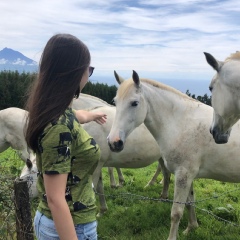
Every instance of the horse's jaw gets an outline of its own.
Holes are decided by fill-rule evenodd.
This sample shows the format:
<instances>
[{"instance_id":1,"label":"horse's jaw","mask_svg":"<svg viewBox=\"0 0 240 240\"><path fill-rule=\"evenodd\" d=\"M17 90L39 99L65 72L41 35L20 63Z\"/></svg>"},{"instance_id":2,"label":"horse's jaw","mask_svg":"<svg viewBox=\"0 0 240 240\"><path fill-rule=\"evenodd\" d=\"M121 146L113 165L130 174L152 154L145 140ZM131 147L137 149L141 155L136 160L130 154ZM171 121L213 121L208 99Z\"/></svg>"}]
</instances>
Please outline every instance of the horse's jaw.
<instances>
[{"instance_id":1,"label":"horse's jaw","mask_svg":"<svg viewBox=\"0 0 240 240\"><path fill-rule=\"evenodd\" d=\"M214 109L212 124L210 128L210 132L212 135L214 139L217 144L224 144L228 142L229 138L231 133L232 127L238 120L239 119L239 115L237 115L237 117L233 114L232 114L227 117L222 117L219 113L218 115Z\"/></svg>"},{"instance_id":2,"label":"horse's jaw","mask_svg":"<svg viewBox=\"0 0 240 240\"><path fill-rule=\"evenodd\" d=\"M215 141L215 143L220 144L224 144L228 142L230 136L231 130L232 129L230 129L224 133L220 131L221 130L217 127L213 127L215 128L210 129L210 133L211 133Z\"/></svg>"},{"instance_id":3,"label":"horse's jaw","mask_svg":"<svg viewBox=\"0 0 240 240\"><path fill-rule=\"evenodd\" d=\"M222 135L219 134L215 136L214 137L215 143L219 144L223 144L227 143L230 135L228 134L220 134Z\"/></svg>"}]
</instances>

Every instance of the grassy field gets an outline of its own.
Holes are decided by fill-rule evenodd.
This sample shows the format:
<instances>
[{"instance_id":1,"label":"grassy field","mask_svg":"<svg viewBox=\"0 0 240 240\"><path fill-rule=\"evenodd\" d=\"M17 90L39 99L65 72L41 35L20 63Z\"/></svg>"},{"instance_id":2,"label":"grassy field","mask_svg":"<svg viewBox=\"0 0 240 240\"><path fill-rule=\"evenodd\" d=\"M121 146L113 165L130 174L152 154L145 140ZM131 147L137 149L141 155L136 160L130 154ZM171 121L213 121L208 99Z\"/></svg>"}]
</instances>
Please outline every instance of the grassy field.
<instances>
[{"instance_id":1,"label":"grassy field","mask_svg":"<svg viewBox=\"0 0 240 240\"><path fill-rule=\"evenodd\" d=\"M159 183L146 189L143 188L151 178L156 168L157 162L148 167L140 169L122 169L126 182L123 188L111 189L109 186L108 170L104 169L103 174L105 189L105 193L108 206L108 212L102 217L98 219L98 226L99 240L164 240L168 237L170 226L170 220L171 202L163 202L159 201L159 197L162 187ZM207 179L198 179L194 181L194 187L196 199L196 210L199 228L192 232L187 237L182 234L187 225L187 210L184 211L184 215L180 223L178 240L236 240L240 239L240 211L239 200L240 184L225 183ZM1 182L0 187L0 239L15 239L15 225L14 206L11 200L11 197L14 179L19 175L23 164L12 150L10 149L0 154L0 169L1 173L0 178ZM174 176L172 176L168 199L173 200L173 188ZM32 212L33 217L37 204L36 199L31 202ZM161 179L161 176L159 176L158 183Z\"/></svg>"}]
</instances>

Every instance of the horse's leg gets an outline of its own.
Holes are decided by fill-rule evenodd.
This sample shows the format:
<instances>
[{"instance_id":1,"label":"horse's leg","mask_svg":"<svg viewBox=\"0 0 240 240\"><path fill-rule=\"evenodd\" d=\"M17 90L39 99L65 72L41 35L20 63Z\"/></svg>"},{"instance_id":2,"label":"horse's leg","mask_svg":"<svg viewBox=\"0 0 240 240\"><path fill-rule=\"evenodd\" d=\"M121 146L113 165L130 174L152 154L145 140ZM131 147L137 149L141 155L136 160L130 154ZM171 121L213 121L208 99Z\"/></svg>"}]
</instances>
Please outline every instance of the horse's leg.
<instances>
[{"instance_id":1,"label":"horse's leg","mask_svg":"<svg viewBox=\"0 0 240 240\"><path fill-rule=\"evenodd\" d=\"M122 187L124 185L125 181L124 177L120 168L116 168L116 170L118 174L119 183L119 187Z\"/></svg>"},{"instance_id":2,"label":"horse's leg","mask_svg":"<svg viewBox=\"0 0 240 240\"><path fill-rule=\"evenodd\" d=\"M99 178L98 185L97 183L96 193L99 197L100 207L100 212L96 215L99 217L101 217L107 210L108 209L104 194L104 188L102 176L102 172L101 171Z\"/></svg>"},{"instance_id":3,"label":"horse's leg","mask_svg":"<svg viewBox=\"0 0 240 240\"><path fill-rule=\"evenodd\" d=\"M170 181L171 174L165 166L164 162L162 158L161 157L158 161L160 166L162 170L163 177L162 182L163 180L163 186L162 191L160 195L160 198L164 199L168 199L168 193Z\"/></svg>"},{"instance_id":4,"label":"horse's leg","mask_svg":"<svg viewBox=\"0 0 240 240\"><path fill-rule=\"evenodd\" d=\"M172 206L171 215L171 226L169 235L168 240L175 240L177 239L179 224L180 220L182 217L185 205L184 203L188 200L187 199L194 177L190 175L189 169L186 169L182 167L180 169L175 172L175 183L174 198L174 202Z\"/></svg>"},{"instance_id":5,"label":"horse's leg","mask_svg":"<svg viewBox=\"0 0 240 240\"><path fill-rule=\"evenodd\" d=\"M171 174L167 169L164 164L164 162L162 158L161 157L158 161L158 164L157 169L153 177L145 187L145 188L149 186L149 185L153 185L161 171L162 171L163 174L163 178L161 182L163 183L163 188L161 194L160 193L160 198L165 199L169 198L168 197L168 193L170 181L170 178Z\"/></svg>"},{"instance_id":6,"label":"horse's leg","mask_svg":"<svg viewBox=\"0 0 240 240\"><path fill-rule=\"evenodd\" d=\"M102 168L104 164L104 162L101 158L100 161L99 161L97 166L93 174L93 186L96 190L98 183L98 182L101 176L102 172Z\"/></svg>"},{"instance_id":7,"label":"horse's leg","mask_svg":"<svg viewBox=\"0 0 240 240\"><path fill-rule=\"evenodd\" d=\"M156 183L157 178L161 171L161 166L159 162L158 165L153 177L152 178L147 184L144 188L146 188L152 185L154 185L155 181Z\"/></svg>"},{"instance_id":8,"label":"horse's leg","mask_svg":"<svg viewBox=\"0 0 240 240\"><path fill-rule=\"evenodd\" d=\"M113 171L113 167L108 167L108 172L110 179L110 187L112 188L116 188L117 187L116 184L114 175Z\"/></svg>"},{"instance_id":9,"label":"horse's leg","mask_svg":"<svg viewBox=\"0 0 240 240\"><path fill-rule=\"evenodd\" d=\"M194 229L198 227L197 217L196 219L195 207L194 206L190 204L189 206L187 203L186 207L188 210L188 212L189 220L187 229L183 232L186 236L192 229ZM194 196L193 183L191 186L187 200L187 202L192 202L194 204L195 199Z\"/></svg>"}]
</instances>

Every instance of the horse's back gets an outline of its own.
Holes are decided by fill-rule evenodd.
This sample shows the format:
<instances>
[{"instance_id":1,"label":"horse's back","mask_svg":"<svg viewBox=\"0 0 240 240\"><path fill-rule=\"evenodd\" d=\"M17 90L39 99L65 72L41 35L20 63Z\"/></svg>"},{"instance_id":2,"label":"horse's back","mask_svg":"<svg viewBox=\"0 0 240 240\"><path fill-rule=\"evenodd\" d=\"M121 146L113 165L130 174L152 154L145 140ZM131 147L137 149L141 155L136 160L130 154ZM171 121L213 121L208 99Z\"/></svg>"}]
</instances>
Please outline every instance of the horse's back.
<instances>
[{"instance_id":1,"label":"horse's back","mask_svg":"<svg viewBox=\"0 0 240 240\"><path fill-rule=\"evenodd\" d=\"M2 127L17 128L18 128L23 125L26 119L27 115L27 111L24 110L19 108L13 107L9 107L11 108L7 108L0 111L0 123Z\"/></svg>"},{"instance_id":2,"label":"horse's back","mask_svg":"<svg viewBox=\"0 0 240 240\"><path fill-rule=\"evenodd\" d=\"M7 118L9 115L9 119L11 117L22 117L26 116L27 113L28 112L20 108L14 107L10 107L5 109L4 109L0 111L0 116L1 120L3 118Z\"/></svg>"},{"instance_id":3,"label":"horse's back","mask_svg":"<svg viewBox=\"0 0 240 240\"><path fill-rule=\"evenodd\" d=\"M85 94L80 94L79 98L73 100L72 107L77 110L84 109L90 109L95 107L108 106L112 106L103 100L99 98L95 97L91 95Z\"/></svg>"},{"instance_id":4,"label":"horse's back","mask_svg":"<svg viewBox=\"0 0 240 240\"><path fill-rule=\"evenodd\" d=\"M0 111L0 150L1 152L6 150L10 146L14 149L19 151L18 153L20 157L21 158L25 161L27 161L27 159L31 158L30 153L25 140L24 133L24 128L27 115L27 111L24 110L19 108L13 107L9 107L11 108L7 108Z\"/></svg>"}]
</instances>

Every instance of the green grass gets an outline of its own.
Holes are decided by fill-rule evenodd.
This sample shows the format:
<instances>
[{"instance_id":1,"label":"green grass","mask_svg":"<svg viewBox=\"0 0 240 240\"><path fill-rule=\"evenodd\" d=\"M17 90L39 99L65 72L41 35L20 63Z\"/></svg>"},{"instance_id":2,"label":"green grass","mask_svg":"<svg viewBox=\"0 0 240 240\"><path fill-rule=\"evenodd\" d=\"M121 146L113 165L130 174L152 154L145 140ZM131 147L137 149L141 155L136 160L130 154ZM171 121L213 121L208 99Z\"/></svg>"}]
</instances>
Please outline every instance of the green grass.
<instances>
[{"instance_id":1,"label":"green grass","mask_svg":"<svg viewBox=\"0 0 240 240\"><path fill-rule=\"evenodd\" d=\"M14 202L12 201L14 181L16 177L20 174L21 170L24 165L23 161L19 159L19 158L15 151L9 148L9 149L0 154L0 239L5 240L15 239L16 234L15 219L15 213Z\"/></svg>"},{"instance_id":2,"label":"green grass","mask_svg":"<svg viewBox=\"0 0 240 240\"><path fill-rule=\"evenodd\" d=\"M107 173L105 170L103 175L105 184L105 194L108 195L107 202L109 210L103 217L99 219L99 233L100 239L132 240L155 239L167 239L170 227L170 215L172 203L167 202L160 202L158 200L162 187L159 183L146 189L144 187L153 175L157 165L154 164L146 168L138 169L122 169L126 182L125 187L118 189L110 189L109 186ZM240 184L233 184L220 182L208 179L198 179L194 181L195 200L200 202L196 204L196 213L199 224L199 228L192 232L187 236L181 234L187 226L187 213L186 209L180 223L178 240L186 239L197 240L210 240L214 239L221 240L235 240L240 239L239 202L239 196ZM238 227L232 225L223 221L218 220L205 211L213 212L219 207L226 207L229 203L234 209L233 213L229 216L224 216L226 220L234 220L233 223L239 225ZM173 188L174 176L172 176L169 194L169 199L173 200ZM137 200L133 194L146 197L146 200ZM131 193L124 198L120 197L122 193ZM235 218L230 218L235 215Z\"/></svg>"},{"instance_id":3,"label":"green grass","mask_svg":"<svg viewBox=\"0 0 240 240\"><path fill-rule=\"evenodd\" d=\"M171 203L158 201L162 186L158 183L146 189L143 188L151 178L158 164L156 163L148 167L140 169L122 169L126 182L123 188L111 189L109 186L109 179L107 169L103 169L103 177L104 181L106 198L108 206L108 210L106 214L98 219L98 228L99 240L161 240L167 239L170 227L170 221ZM240 208L239 204L240 198L240 184L236 184L220 182L208 179L199 179L194 181L194 186L196 201L200 201L196 204L196 212L199 225L200 227L185 237L182 233L187 226L187 213L186 208L180 223L179 228L178 240L236 240L240 239L240 228L218 219L210 215L205 211L215 212L216 208L223 207L227 208L229 203L234 208L233 213L229 215L221 215L225 219L234 223L240 226ZM10 199L10 193L13 186L13 181L19 174L21 169L24 165L22 161L18 159L11 149L9 149L0 155L1 182L0 189L0 239L14 239L14 231L15 223L13 206ZM172 176L169 192L169 199L173 199L173 186L174 176ZM33 218L37 203L37 199L31 202ZM138 196L144 196L145 199L140 200ZM158 182L160 181L162 176L159 176Z\"/></svg>"},{"instance_id":4,"label":"green grass","mask_svg":"<svg viewBox=\"0 0 240 240\"><path fill-rule=\"evenodd\" d=\"M10 174L16 175L16 176L20 174L22 169L24 165L24 163L18 156L16 151L10 148L7 149L7 150L1 153L0 154L0 173L2 173L6 172Z\"/></svg>"}]
</instances>

